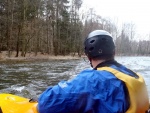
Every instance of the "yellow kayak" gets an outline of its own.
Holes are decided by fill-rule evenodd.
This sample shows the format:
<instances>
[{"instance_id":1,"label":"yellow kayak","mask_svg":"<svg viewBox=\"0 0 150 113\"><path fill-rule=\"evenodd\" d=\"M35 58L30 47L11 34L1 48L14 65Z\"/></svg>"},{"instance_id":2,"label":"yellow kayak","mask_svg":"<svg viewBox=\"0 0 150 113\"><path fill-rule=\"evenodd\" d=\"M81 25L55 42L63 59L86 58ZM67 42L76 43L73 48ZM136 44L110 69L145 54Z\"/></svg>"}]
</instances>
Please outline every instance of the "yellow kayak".
<instances>
[{"instance_id":1,"label":"yellow kayak","mask_svg":"<svg viewBox=\"0 0 150 113\"><path fill-rule=\"evenodd\" d=\"M29 102L30 99L25 98L18 96L10 94L0 94L0 113L38 113L36 106L37 106L37 102Z\"/></svg>"},{"instance_id":2,"label":"yellow kayak","mask_svg":"<svg viewBox=\"0 0 150 113\"><path fill-rule=\"evenodd\" d=\"M38 113L37 108L37 104L39 103L35 102L29 102L30 99L29 99L22 97L10 94L0 94L0 113Z\"/></svg>"}]
</instances>

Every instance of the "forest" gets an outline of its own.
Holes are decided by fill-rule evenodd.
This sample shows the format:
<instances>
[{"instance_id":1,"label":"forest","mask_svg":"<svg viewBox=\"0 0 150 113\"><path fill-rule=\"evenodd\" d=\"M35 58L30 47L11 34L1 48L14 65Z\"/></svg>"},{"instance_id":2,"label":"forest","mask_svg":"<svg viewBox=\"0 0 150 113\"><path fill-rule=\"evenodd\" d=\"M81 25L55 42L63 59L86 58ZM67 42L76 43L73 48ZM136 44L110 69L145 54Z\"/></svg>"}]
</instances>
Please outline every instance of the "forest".
<instances>
[{"instance_id":1,"label":"forest","mask_svg":"<svg viewBox=\"0 0 150 113\"><path fill-rule=\"evenodd\" d=\"M15 57L21 56L25 57L27 53L33 52L36 56L39 51L41 54L56 55L54 56L61 55L74 55L76 54L80 56L84 53L83 50L83 44L87 34L93 30L97 29L101 29L106 30L111 33L114 39L116 46L116 53L119 55L150 55L150 35L148 40L144 40L144 36L140 36L140 40L136 40L136 26L132 23L122 23L122 27L118 27L117 22L112 20L108 18L104 18L101 16L96 14L93 8L91 8L85 11L81 11L83 0L0 0L0 52L4 51L8 51L8 57L11 56L12 52L15 51Z\"/></svg>"}]
</instances>

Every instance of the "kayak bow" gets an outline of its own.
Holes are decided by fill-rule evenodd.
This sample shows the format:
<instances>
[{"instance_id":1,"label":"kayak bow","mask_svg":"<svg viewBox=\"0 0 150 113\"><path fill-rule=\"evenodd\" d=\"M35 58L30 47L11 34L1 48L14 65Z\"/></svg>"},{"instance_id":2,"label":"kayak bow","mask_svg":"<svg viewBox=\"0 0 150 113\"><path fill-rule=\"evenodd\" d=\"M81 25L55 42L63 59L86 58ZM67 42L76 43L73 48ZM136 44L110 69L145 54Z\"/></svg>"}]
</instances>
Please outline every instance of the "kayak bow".
<instances>
[{"instance_id":1,"label":"kayak bow","mask_svg":"<svg viewBox=\"0 0 150 113\"><path fill-rule=\"evenodd\" d=\"M37 110L36 105L37 107L37 102L29 102L30 99L29 99L22 97L10 94L0 94L0 113L38 113Z\"/></svg>"}]
</instances>

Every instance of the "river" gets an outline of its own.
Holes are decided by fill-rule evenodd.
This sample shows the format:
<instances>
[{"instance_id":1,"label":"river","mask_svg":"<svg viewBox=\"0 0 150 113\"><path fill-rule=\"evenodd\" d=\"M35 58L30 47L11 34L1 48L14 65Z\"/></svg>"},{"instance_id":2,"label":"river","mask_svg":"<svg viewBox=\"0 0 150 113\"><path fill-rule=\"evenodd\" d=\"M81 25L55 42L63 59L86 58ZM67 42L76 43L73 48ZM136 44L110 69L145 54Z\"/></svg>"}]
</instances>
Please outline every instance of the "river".
<instances>
[{"instance_id":1,"label":"river","mask_svg":"<svg viewBox=\"0 0 150 113\"><path fill-rule=\"evenodd\" d=\"M45 60L25 61L6 61L0 62L0 93L9 93L22 96L27 98L38 97L47 87L52 86L58 83L59 81L72 79L80 72L84 69L89 68L90 68L90 66L88 62L83 59L79 59L81 60ZM129 68L130 68L139 73L144 77L147 87L149 94L149 98L150 96L150 57L132 57L124 56L122 57L116 57L116 60L120 63L122 63Z\"/></svg>"}]
</instances>

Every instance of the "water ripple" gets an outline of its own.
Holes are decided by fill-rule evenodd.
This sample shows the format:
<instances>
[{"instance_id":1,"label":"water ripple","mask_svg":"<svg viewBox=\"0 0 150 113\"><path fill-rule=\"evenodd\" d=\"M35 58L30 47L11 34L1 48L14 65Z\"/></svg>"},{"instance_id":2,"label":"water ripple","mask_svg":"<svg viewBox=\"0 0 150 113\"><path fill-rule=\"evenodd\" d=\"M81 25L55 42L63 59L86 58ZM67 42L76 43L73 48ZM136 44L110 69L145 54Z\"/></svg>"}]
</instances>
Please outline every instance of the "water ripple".
<instances>
[{"instance_id":1,"label":"water ripple","mask_svg":"<svg viewBox=\"0 0 150 113\"><path fill-rule=\"evenodd\" d=\"M91 68L89 62L87 62L83 59L79 59L81 60L45 60L41 61L25 62L4 62L0 64L0 93L10 93L19 95L30 98L30 97L35 96L33 97L37 96L38 97L45 89L58 83L59 81L72 79L83 70L87 68ZM141 74L144 78L146 82L148 89L150 95L150 57L129 57L125 56L127 57L116 57L117 61L124 64L126 66Z\"/></svg>"}]
</instances>

